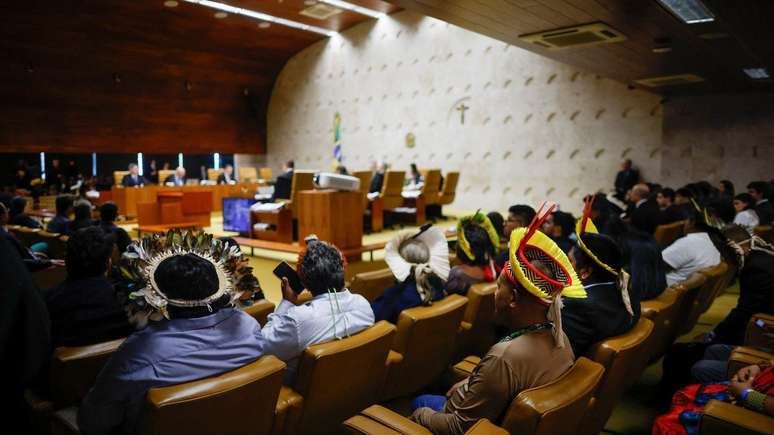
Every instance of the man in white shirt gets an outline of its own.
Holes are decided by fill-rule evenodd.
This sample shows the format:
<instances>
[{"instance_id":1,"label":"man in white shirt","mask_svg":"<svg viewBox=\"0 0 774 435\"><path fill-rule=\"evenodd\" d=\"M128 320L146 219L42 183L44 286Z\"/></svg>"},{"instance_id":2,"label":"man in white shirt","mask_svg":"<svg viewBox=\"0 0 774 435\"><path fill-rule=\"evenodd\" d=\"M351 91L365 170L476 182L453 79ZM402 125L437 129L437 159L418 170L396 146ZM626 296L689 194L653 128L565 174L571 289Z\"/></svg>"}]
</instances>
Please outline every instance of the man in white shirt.
<instances>
[{"instance_id":1,"label":"man in white shirt","mask_svg":"<svg viewBox=\"0 0 774 435\"><path fill-rule=\"evenodd\" d=\"M298 367L298 358L308 346L350 336L374 324L374 315L370 304L362 295L354 294L344 288L344 260L339 250L324 242L314 240L307 243L307 248L299 256L297 270L301 282L314 296L312 300L300 306L295 305L298 296L289 285L287 278L282 278L282 289L283 299L273 314L268 315L268 321L262 330L265 341L264 352L275 356L286 362L288 367L285 376L285 384L290 385L294 383Z\"/></svg>"},{"instance_id":2,"label":"man in white shirt","mask_svg":"<svg viewBox=\"0 0 774 435\"><path fill-rule=\"evenodd\" d=\"M667 285L672 285L685 280L692 274L702 269L714 266L720 263L721 259L720 253L712 241L708 233L710 229L708 224L704 220L702 212L690 206L690 214L684 226L685 236L677 240L668 247L662 251L662 258L670 269L666 275Z\"/></svg>"}]
</instances>

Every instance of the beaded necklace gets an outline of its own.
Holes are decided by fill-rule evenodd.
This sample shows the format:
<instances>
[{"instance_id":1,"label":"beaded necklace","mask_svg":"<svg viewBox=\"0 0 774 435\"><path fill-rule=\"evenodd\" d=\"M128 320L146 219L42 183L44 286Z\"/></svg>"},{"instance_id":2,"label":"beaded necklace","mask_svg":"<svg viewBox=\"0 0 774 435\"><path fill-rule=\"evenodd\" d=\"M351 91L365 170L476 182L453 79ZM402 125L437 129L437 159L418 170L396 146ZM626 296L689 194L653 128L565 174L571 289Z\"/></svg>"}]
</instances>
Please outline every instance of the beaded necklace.
<instances>
[{"instance_id":1,"label":"beaded necklace","mask_svg":"<svg viewBox=\"0 0 774 435\"><path fill-rule=\"evenodd\" d=\"M518 329L502 339L498 342L507 342L519 337L528 333L540 331L550 329L554 326L553 322L544 322L530 325L523 328Z\"/></svg>"}]
</instances>

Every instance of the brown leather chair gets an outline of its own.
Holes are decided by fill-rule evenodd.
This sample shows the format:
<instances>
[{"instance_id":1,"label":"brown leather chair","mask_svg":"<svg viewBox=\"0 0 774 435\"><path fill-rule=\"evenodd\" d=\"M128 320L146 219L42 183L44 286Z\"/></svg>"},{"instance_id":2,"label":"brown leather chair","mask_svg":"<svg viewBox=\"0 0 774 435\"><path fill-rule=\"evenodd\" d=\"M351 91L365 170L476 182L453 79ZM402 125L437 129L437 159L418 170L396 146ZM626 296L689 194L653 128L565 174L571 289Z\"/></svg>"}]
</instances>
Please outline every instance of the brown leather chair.
<instances>
[{"instance_id":1,"label":"brown leather chair","mask_svg":"<svg viewBox=\"0 0 774 435\"><path fill-rule=\"evenodd\" d=\"M42 231L39 233L42 241L48 243L48 249L47 253L50 259L64 259L66 254L67 240L69 240L68 236L64 236L54 233L50 233L46 231Z\"/></svg>"},{"instance_id":2,"label":"brown leather chair","mask_svg":"<svg viewBox=\"0 0 774 435\"><path fill-rule=\"evenodd\" d=\"M731 283L736 275L737 270L736 266L723 261L719 267L721 275L717 280L715 285L712 290L712 292L707 298L702 300L699 309L701 314L705 313L712 305L717 297L724 293ZM700 271L704 274L708 272ZM725 267L721 266L725 264ZM722 269L726 269L723 272Z\"/></svg>"},{"instance_id":3,"label":"brown leather chair","mask_svg":"<svg viewBox=\"0 0 774 435\"><path fill-rule=\"evenodd\" d=\"M698 435L726 435L730 434L739 435L743 435L774 434L774 418L768 416L739 406L728 403L715 400L710 400L699 420Z\"/></svg>"},{"instance_id":4,"label":"brown leather chair","mask_svg":"<svg viewBox=\"0 0 774 435\"><path fill-rule=\"evenodd\" d=\"M396 284L396 280L392 272L389 268L379 270L359 273L354 276L348 288L354 293L362 295L370 302L374 301L383 294L384 290Z\"/></svg>"},{"instance_id":5,"label":"brown leather chair","mask_svg":"<svg viewBox=\"0 0 774 435\"><path fill-rule=\"evenodd\" d=\"M261 179L268 180L272 178L273 177L273 173L272 168L268 167L261 167L259 171L259 175Z\"/></svg>"},{"instance_id":6,"label":"brown leather chair","mask_svg":"<svg viewBox=\"0 0 774 435\"><path fill-rule=\"evenodd\" d=\"M349 418L342 424L341 433L355 435L361 434L376 435L433 435L430 431L422 426L388 409L378 405L374 405L364 410L359 414ZM487 419L480 419L464 434L469 435L504 435L509 434L506 430L495 425Z\"/></svg>"},{"instance_id":7,"label":"brown leather chair","mask_svg":"<svg viewBox=\"0 0 774 435\"><path fill-rule=\"evenodd\" d=\"M172 169L159 169L158 172L158 184L163 187L168 176L174 176L176 170Z\"/></svg>"},{"instance_id":8,"label":"brown leather chair","mask_svg":"<svg viewBox=\"0 0 774 435\"><path fill-rule=\"evenodd\" d=\"M727 271L728 265L723 261L717 265L709 268L703 269L698 272L706 276L706 281L698 290L695 297L689 307L683 307L683 314L679 334L684 334L689 332L693 329L707 304L711 304L717 286L721 285Z\"/></svg>"},{"instance_id":9,"label":"brown leather chair","mask_svg":"<svg viewBox=\"0 0 774 435\"><path fill-rule=\"evenodd\" d=\"M422 170L424 181L421 191L425 199L425 205L427 206L438 205L440 200L441 176L441 169L425 169L427 170Z\"/></svg>"},{"instance_id":10,"label":"brown leather chair","mask_svg":"<svg viewBox=\"0 0 774 435\"><path fill-rule=\"evenodd\" d=\"M774 231L774 226L770 225L760 225L754 228L754 234L764 239L764 240L768 240L771 236L773 229Z\"/></svg>"},{"instance_id":11,"label":"brown leather chair","mask_svg":"<svg viewBox=\"0 0 774 435\"><path fill-rule=\"evenodd\" d=\"M480 283L471 286L467 294L468 301L463 318L462 328L458 340L456 356L456 360L468 355L483 356L497 340L494 322L494 295L497 288L497 283Z\"/></svg>"},{"instance_id":12,"label":"brown leather chair","mask_svg":"<svg viewBox=\"0 0 774 435\"><path fill-rule=\"evenodd\" d=\"M403 206L403 201L402 192L405 175L405 171L386 171L380 196L380 197L383 202L383 210L390 210Z\"/></svg>"},{"instance_id":13,"label":"brown leather chair","mask_svg":"<svg viewBox=\"0 0 774 435\"><path fill-rule=\"evenodd\" d=\"M569 371L549 384L523 391L516 396L504 414L501 424L496 426L488 422L483 425L492 431L483 433L513 433L543 435L576 433L593 394L604 372L604 367L581 356ZM395 413L378 406L372 406L344 423L345 433L430 433L428 430ZM483 428L474 426L466 434L476 433ZM396 432L383 431L382 429L395 430Z\"/></svg>"},{"instance_id":14,"label":"brown leather chair","mask_svg":"<svg viewBox=\"0 0 774 435\"><path fill-rule=\"evenodd\" d=\"M238 169L239 180L243 182L250 182L255 181L258 177L258 170L254 167L241 167L241 165ZM267 177L270 178L272 177Z\"/></svg>"},{"instance_id":15,"label":"brown leather chair","mask_svg":"<svg viewBox=\"0 0 774 435\"><path fill-rule=\"evenodd\" d=\"M680 317L681 309L690 293L694 298L698 290L706 280L705 274L695 273L687 280L672 286L664 290L661 295L653 299L641 302L641 311L643 316L651 320L654 324L654 329L648 346L651 354L650 360L655 361L664 356L677 337L682 320Z\"/></svg>"},{"instance_id":16,"label":"brown leather chair","mask_svg":"<svg viewBox=\"0 0 774 435\"><path fill-rule=\"evenodd\" d=\"M386 400L411 394L430 384L442 375L447 368L453 355L457 335L459 331L467 302L467 298L457 295L450 295L443 299L435 302L430 306L424 306L403 310L398 319L396 336L392 345L396 358L389 366L382 399Z\"/></svg>"},{"instance_id":17,"label":"brown leather chair","mask_svg":"<svg viewBox=\"0 0 774 435\"><path fill-rule=\"evenodd\" d=\"M207 180L210 181L217 181L218 177L224 172L222 168L219 169L209 168L207 170Z\"/></svg>"},{"instance_id":18,"label":"brown leather chair","mask_svg":"<svg viewBox=\"0 0 774 435\"><path fill-rule=\"evenodd\" d=\"M297 379L293 389L304 398L302 409L298 415L289 414L284 434L335 434L343 421L360 410L376 402L385 376L387 358L396 329L394 325L382 320L369 328L347 338L308 347L300 359Z\"/></svg>"},{"instance_id":19,"label":"brown leather chair","mask_svg":"<svg viewBox=\"0 0 774 435\"><path fill-rule=\"evenodd\" d=\"M451 204L454 200L456 196L456 188L458 184L460 173L456 171L452 171L447 173L446 177L444 179L443 187L440 193L440 198L438 202L439 205L447 205Z\"/></svg>"},{"instance_id":20,"label":"brown leather chair","mask_svg":"<svg viewBox=\"0 0 774 435\"><path fill-rule=\"evenodd\" d=\"M114 178L114 185L119 186L123 186L122 184L124 176L129 175L130 172L127 170L125 171L115 171L113 172Z\"/></svg>"},{"instance_id":21,"label":"brown leather chair","mask_svg":"<svg viewBox=\"0 0 774 435\"><path fill-rule=\"evenodd\" d=\"M286 365L274 356L264 356L256 361L238 369L221 375L183 384L148 390L145 409L139 423L137 432L142 434L201 433L240 435L269 434L272 430L275 409Z\"/></svg>"},{"instance_id":22,"label":"brown leather chair","mask_svg":"<svg viewBox=\"0 0 774 435\"><path fill-rule=\"evenodd\" d=\"M251 305L242 307L243 311L255 318L262 327L266 324L268 315L274 312L275 308L275 304L265 299L256 301Z\"/></svg>"},{"instance_id":23,"label":"brown leather chair","mask_svg":"<svg viewBox=\"0 0 774 435\"><path fill-rule=\"evenodd\" d=\"M295 170L293 174L290 197L290 200L282 200L292 212L293 219L297 219L297 206L296 208L298 192L305 190L314 190L314 171Z\"/></svg>"},{"instance_id":24,"label":"brown leather chair","mask_svg":"<svg viewBox=\"0 0 774 435\"><path fill-rule=\"evenodd\" d=\"M363 196L363 210L367 209L369 201L367 195L369 192L370 185L373 175L372 171L355 171L351 175L358 178L360 182L360 186L359 191Z\"/></svg>"},{"instance_id":25,"label":"brown leather chair","mask_svg":"<svg viewBox=\"0 0 774 435\"><path fill-rule=\"evenodd\" d=\"M663 248L667 247L679 238L683 236L685 220L681 220L673 223L660 225L657 226L654 232L654 238L659 245Z\"/></svg>"},{"instance_id":26,"label":"brown leather chair","mask_svg":"<svg viewBox=\"0 0 774 435\"><path fill-rule=\"evenodd\" d=\"M746 330L745 341L746 346L765 348L769 349L774 348L774 332L767 332L774 330L774 316L762 313L757 313L751 317ZM755 324L759 321L762 321L766 328L762 328Z\"/></svg>"},{"instance_id":27,"label":"brown leather chair","mask_svg":"<svg viewBox=\"0 0 774 435\"><path fill-rule=\"evenodd\" d=\"M647 363L649 355L645 348L653 329L653 324L649 319L641 317L635 327L625 334L605 340L593 346L587 353L586 357L600 364L605 368L605 372L597 390L590 402L577 433L585 435L598 434L603 430L605 424L626 388L639 378Z\"/></svg>"},{"instance_id":28,"label":"brown leather chair","mask_svg":"<svg viewBox=\"0 0 774 435\"><path fill-rule=\"evenodd\" d=\"M28 248L42 240L40 234L42 230L40 229L36 229L20 226L14 232L14 233L18 239L24 246Z\"/></svg>"},{"instance_id":29,"label":"brown leather chair","mask_svg":"<svg viewBox=\"0 0 774 435\"><path fill-rule=\"evenodd\" d=\"M50 374L50 384L51 398L58 408L79 402L85 397L102 368L113 353L123 343L124 339L118 339L107 342L79 347L62 347L55 349L52 359Z\"/></svg>"}]
</instances>

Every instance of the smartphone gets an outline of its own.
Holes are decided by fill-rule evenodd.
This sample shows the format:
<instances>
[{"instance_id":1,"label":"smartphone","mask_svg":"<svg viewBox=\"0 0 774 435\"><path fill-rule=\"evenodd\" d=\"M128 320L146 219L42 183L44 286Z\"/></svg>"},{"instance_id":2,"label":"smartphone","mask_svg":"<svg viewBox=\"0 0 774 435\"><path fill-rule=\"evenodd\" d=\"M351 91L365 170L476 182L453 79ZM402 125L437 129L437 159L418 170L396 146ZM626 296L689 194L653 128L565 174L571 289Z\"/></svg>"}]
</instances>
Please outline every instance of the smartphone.
<instances>
[{"instance_id":1,"label":"smartphone","mask_svg":"<svg viewBox=\"0 0 774 435\"><path fill-rule=\"evenodd\" d=\"M304 287L297 273L290 265L283 261L277 265L277 267L273 271L274 275L281 279L283 278L287 278L290 286L293 291L297 293L301 293L304 289Z\"/></svg>"}]
</instances>

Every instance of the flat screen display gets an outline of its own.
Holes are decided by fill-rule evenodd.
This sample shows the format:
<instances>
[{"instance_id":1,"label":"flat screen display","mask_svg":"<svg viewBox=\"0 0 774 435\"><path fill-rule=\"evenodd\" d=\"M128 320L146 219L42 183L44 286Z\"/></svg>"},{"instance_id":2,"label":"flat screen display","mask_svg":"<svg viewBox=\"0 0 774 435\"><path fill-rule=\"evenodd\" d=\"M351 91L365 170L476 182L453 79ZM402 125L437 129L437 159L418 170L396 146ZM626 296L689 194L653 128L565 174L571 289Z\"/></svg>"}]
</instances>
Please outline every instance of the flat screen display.
<instances>
[{"instance_id":1,"label":"flat screen display","mask_svg":"<svg viewBox=\"0 0 774 435\"><path fill-rule=\"evenodd\" d=\"M238 232L245 235L249 232L250 218L250 206L257 202L255 199L245 198L223 198L223 223L224 231Z\"/></svg>"}]
</instances>

